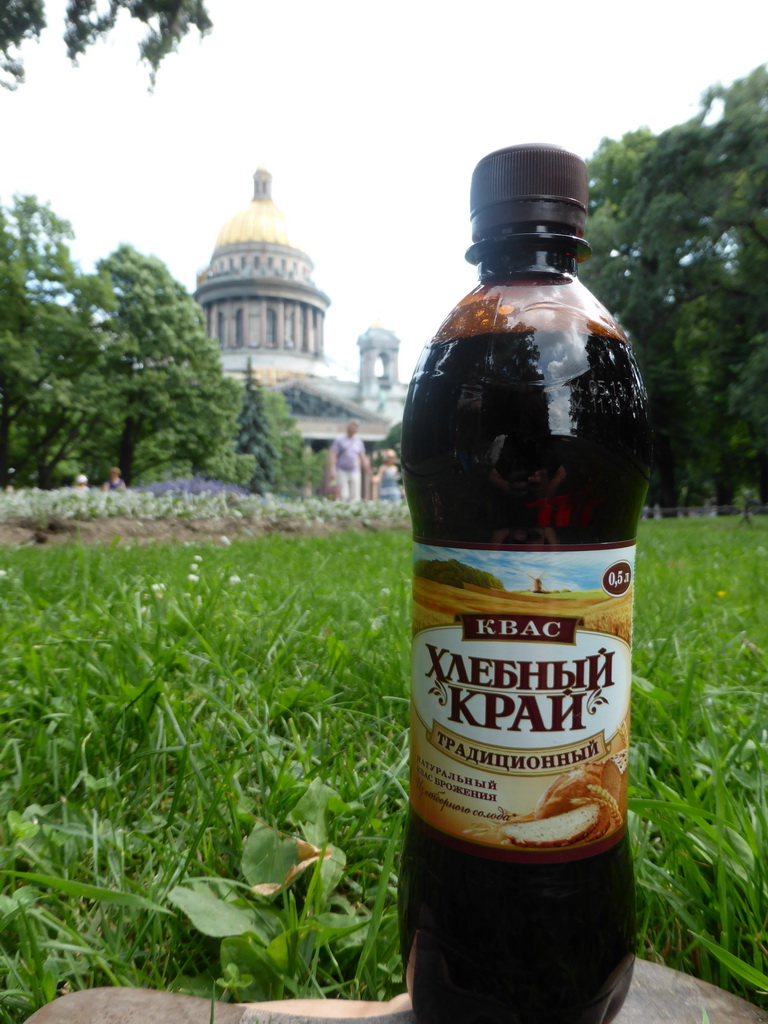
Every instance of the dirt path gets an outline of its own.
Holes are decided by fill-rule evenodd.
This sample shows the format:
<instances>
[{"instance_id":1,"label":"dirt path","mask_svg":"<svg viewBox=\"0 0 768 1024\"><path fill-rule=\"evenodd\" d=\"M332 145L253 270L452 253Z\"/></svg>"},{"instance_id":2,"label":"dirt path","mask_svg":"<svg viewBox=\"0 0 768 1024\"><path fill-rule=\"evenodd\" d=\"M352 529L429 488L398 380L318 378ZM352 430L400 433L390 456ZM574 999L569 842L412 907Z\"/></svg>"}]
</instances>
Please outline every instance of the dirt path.
<instances>
[{"instance_id":1,"label":"dirt path","mask_svg":"<svg viewBox=\"0 0 768 1024\"><path fill-rule=\"evenodd\" d=\"M42 525L32 520L18 520L0 523L0 545L28 545L73 543L90 544L113 544L123 547L167 542L204 544L208 543L223 544L236 539L252 538L275 532L311 536L324 536L342 529L378 531L397 527L366 520L333 522L308 525L300 522L281 521L279 526L245 518L224 518L208 520L187 520L176 518L164 520L146 520L130 517L115 517L86 521L52 519Z\"/></svg>"}]
</instances>

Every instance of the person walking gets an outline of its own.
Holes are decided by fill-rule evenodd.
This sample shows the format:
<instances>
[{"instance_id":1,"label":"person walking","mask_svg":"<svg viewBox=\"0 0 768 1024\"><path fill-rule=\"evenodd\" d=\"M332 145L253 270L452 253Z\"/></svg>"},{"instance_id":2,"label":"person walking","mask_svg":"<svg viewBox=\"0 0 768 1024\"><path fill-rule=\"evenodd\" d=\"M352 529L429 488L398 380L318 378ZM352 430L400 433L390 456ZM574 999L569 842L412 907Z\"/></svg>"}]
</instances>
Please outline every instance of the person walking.
<instances>
[{"instance_id":1,"label":"person walking","mask_svg":"<svg viewBox=\"0 0 768 1024\"><path fill-rule=\"evenodd\" d=\"M396 452L390 448L383 451L383 461L372 481L378 485L378 496L380 500L399 502L402 498Z\"/></svg>"},{"instance_id":2,"label":"person walking","mask_svg":"<svg viewBox=\"0 0 768 1024\"><path fill-rule=\"evenodd\" d=\"M370 472L370 464L362 441L356 435L359 429L356 421L349 421L345 434L337 438L331 446L329 460L329 481L332 486L337 485L337 496L340 500L349 501L360 500L362 492L362 472Z\"/></svg>"}]
</instances>

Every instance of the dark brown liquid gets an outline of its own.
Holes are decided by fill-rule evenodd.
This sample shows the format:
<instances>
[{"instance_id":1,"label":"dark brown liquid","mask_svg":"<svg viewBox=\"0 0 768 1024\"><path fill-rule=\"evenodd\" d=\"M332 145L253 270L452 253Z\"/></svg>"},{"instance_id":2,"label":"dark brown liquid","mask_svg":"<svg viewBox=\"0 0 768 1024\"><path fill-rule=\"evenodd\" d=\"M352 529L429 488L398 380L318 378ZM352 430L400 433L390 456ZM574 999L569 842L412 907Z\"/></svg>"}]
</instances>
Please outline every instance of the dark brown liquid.
<instances>
[{"instance_id":1,"label":"dark brown liquid","mask_svg":"<svg viewBox=\"0 0 768 1024\"><path fill-rule=\"evenodd\" d=\"M419 1024L594 1024L611 1020L621 1005L630 982L634 948L634 894L632 866L626 837L607 852L586 860L540 865L505 863L473 857L429 838L415 819L408 824L401 868L399 906L404 957L407 961L408 985Z\"/></svg>"},{"instance_id":2,"label":"dark brown liquid","mask_svg":"<svg viewBox=\"0 0 768 1024\"><path fill-rule=\"evenodd\" d=\"M416 538L508 544L592 544L633 539L647 486L649 443L645 394L630 347L622 339L599 335L568 335L542 331L486 334L439 343L428 347L414 375L404 413L402 455L405 484ZM578 372L560 379L554 374L570 362Z\"/></svg>"},{"instance_id":3,"label":"dark brown liquid","mask_svg":"<svg viewBox=\"0 0 768 1024\"><path fill-rule=\"evenodd\" d=\"M415 537L424 540L520 545L609 543L633 539L646 491L650 444L644 390L630 349L618 329L604 333L515 329L458 337L443 329L423 355L412 382L403 420L402 462ZM634 889L627 837L604 853L582 860L540 864L506 863L458 851L433 838L413 815L408 825L401 868L399 906L402 945L415 1012L420 1024L604 1024L616 1015L629 986L634 948Z\"/></svg>"}]
</instances>

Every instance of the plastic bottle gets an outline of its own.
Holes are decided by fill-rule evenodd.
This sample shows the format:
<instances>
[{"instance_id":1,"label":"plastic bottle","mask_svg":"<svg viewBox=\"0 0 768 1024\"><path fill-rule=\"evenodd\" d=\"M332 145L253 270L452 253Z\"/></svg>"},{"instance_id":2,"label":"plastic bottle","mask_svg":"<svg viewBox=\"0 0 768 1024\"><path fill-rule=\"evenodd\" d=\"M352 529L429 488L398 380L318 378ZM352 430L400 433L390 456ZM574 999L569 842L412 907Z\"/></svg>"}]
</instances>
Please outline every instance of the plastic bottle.
<instances>
[{"instance_id":1,"label":"plastic bottle","mask_svg":"<svg viewBox=\"0 0 768 1024\"><path fill-rule=\"evenodd\" d=\"M634 887L626 827L631 627L635 535L647 487L650 444L645 392L628 341L616 321L578 280L577 264L590 253L584 238L587 197L587 168L581 158L552 145L515 146L488 155L475 168L471 190L472 244L466 259L479 266L479 285L451 311L421 356L410 386L403 419L402 468L414 533L414 591L410 812L401 866L399 908L407 980L419 1024L601 1024L614 1018L629 988L634 957Z\"/></svg>"}]
</instances>

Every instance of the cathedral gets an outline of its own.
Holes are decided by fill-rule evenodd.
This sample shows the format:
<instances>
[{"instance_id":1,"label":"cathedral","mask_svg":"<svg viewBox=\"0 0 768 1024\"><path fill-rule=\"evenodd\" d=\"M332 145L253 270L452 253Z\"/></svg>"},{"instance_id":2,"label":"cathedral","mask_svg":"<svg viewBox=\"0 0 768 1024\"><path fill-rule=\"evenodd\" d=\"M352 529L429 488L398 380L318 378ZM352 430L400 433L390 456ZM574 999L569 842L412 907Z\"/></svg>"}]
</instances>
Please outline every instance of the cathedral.
<instances>
[{"instance_id":1,"label":"cathedral","mask_svg":"<svg viewBox=\"0 0 768 1024\"><path fill-rule=\"evenodd\" d=\"M219 231L209 266L198 275L195 297L203 311L208 334L218 341L224 373L244 379L250 365L252 377L268 388L282 392L305 440L318 450L343 433L349 420L358 421L360 437L368 451L383 441L390 429L401 421L407 387L398 380L399 340L393 332L376 323L361 334L357 342L360 354L358 381L342 380L334 376L332 366L325 353L324 319L331 300L312 280L313 264L309 256L292 242L283 214L272 201L272 176L262 167L255 172L253 198L248 207L232 216Z\"/></svg>"}]
</instances>

